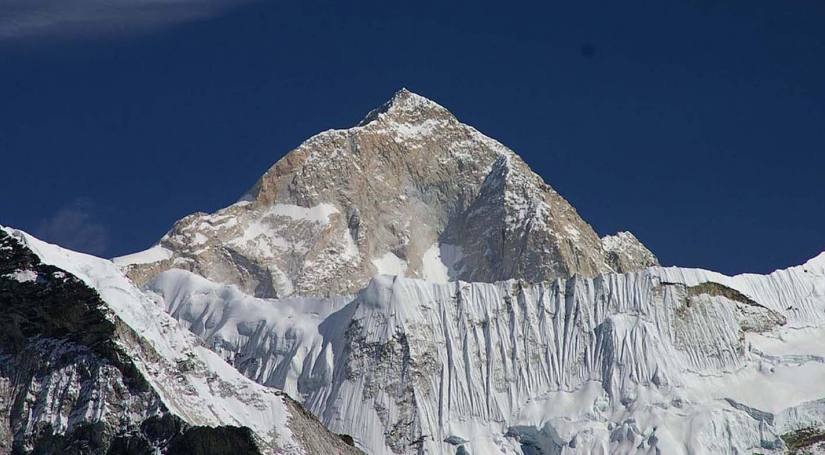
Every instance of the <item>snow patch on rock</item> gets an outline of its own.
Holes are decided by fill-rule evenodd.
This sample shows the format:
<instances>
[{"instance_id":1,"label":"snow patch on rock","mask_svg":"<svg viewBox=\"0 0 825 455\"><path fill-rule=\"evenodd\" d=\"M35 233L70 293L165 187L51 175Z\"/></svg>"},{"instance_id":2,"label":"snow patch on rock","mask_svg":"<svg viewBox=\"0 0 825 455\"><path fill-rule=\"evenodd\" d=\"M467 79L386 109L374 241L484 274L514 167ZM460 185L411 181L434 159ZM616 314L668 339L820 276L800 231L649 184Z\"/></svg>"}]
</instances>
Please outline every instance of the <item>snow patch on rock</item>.
<instances>
[{"instance_id":1,"label":"snow patch on rock","mask_svg":"<svg viewBox=\"0 0 825 455\"><path fill-rule=\"evenodd\" d=\"M421 277L428 281L436 283L446 283L450 281L454 281L458 273L455 267L462 256L460 248L447 244L434 243L431 247L426 250L422 257Z\"/></svg>"},{"instance_id":2,"label":"snow patch on rock","mask_svg":"<svg viewBox=\"0 0 825 455\"><path fill-rule=\"evenodd\" d=\"M373 259L371 261L375 268L378 275L396 275L403 276L408 267L408 263L391 252L388 252L381 256Z\"/></svg>"},{"instance_id":3,"label":"snow patch on rock","mask_svg":"<svg viewBox=\"0 0 825 455\"><path fill-rule=\"evenodd\" d=\"M309 208L296 205L279 203L274 205L269 209L269 213L276 216L283 216L288 217L294 220L304 220L324 224L328 224L330 215L339 213L338 209L333 205L329 204L319 204Z\"/></svg>"},{"instance_id":4,"label":"snow patch on rock","mask_svg":"<svg viewBox=\"0 0 825 455\"><path fill-rule=\"evenodd\" d=\"M11 273L3 275L4 278L10 279L22 283L32 282L36 282L38 275L36 272L29 270L18 270Z\"/></svg>"}]
</instances>

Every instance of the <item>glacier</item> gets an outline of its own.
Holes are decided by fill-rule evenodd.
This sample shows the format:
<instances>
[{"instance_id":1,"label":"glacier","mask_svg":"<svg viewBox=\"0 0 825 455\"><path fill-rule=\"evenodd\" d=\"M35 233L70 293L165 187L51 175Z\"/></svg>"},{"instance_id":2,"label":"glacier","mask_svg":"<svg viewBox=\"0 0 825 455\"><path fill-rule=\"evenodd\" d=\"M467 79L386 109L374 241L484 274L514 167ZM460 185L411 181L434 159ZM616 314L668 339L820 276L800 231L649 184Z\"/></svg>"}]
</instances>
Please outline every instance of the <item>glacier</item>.
<instances>
[{"instance_id":1,"label":"glacier","mask_svg":"<svg viewBox=\"0 0 825 455\"><path fill-rule=\"evenodd\" d=\"M164 271L146 285L166 311L247 376L263 384L282 389L300 401L332 431L352 435L359 446L369 453L505 453L782 453L787 448L780 435L822 425L825 414L825 351L820 342L825 334L825 253L802 265L764 275L745 274L731 277L699 269L653 267L629 274L608 273L589 278L579 276L532 284L517 280L488 283L453 282L442 284L398 276L376 276L357 294L325 298L262 299L244 294L236 286L216 283L181 269Z\"/></svg>"}]
</instances>

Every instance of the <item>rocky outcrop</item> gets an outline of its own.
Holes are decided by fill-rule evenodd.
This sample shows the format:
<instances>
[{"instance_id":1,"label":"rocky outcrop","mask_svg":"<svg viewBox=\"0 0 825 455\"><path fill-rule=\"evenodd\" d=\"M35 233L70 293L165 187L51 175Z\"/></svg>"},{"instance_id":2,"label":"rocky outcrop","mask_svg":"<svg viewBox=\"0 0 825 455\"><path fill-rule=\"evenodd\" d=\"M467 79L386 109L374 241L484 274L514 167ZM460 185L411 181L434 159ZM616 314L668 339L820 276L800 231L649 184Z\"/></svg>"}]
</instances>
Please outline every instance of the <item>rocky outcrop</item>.
<instances>
[{"instance_id":1,"label":"rocky outcrop","mask_svg":"<svg viewBox=\"0 0 825 455\"><path fill-rule=\"evenodd\" d=\"M616 234L602 237L601 242L607 264L617 273L623 273L630 272L658 265L658 261L654 254L649 250L630 232L624 231Z\"/></svg>"},{"instance_id":2,"label":"rocky outcrop","mask_svg":"<svg viewBox=\"0 0 825 455\"><path fill-rule=\"evenodd\" d=\"M352 293L364 287L373 275L387 273L442 282L457 280L488 282L507 279L523 279L533 282L575 275L591 276L614 270L629 271L656 264L656 258L634 238L621 247L605 244L567 201L535 174L517 155L498 142L459 122L450 112L434 102L403 89L352 129L326 131L310 138L271 167L240 202L212 214L195 213L179 221L151 252L115 259L139 285L168 268L182 268L220 282L236 284L247 293L261 297Z\"/></svg>"}]
</instances>

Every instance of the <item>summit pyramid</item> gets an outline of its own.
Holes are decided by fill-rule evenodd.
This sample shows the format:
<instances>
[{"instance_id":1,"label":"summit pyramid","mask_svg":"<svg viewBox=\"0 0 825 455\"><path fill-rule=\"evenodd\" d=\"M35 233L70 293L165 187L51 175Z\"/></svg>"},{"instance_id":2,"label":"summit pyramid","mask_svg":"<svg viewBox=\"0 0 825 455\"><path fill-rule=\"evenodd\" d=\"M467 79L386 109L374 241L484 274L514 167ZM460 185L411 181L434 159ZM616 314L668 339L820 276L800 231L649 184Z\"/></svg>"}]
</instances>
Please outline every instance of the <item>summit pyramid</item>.
<instances>
[{"instance_id":1,"label":"summit pyramid","mask_svg":"<svg viewBox=\"0 0 825 455\"><path fill-rule=\"evenodd\" d=\"M658 264L656 258L629 232L602 240L573 207L510 149L460 121L443 106L403 88L350 129L324 131L310 138L275 163L240 201L212 214L196 213L181 219L151 250L117 260L139 284L169 268L185 269L216 281L238 285L245 292L260 297L345 294L364 288L372 276L386 274L444 282L456 280L486 282L514 279L536 282L575 275L592 276L608 272L624 272Z\"/></svg>"}]
</instances>

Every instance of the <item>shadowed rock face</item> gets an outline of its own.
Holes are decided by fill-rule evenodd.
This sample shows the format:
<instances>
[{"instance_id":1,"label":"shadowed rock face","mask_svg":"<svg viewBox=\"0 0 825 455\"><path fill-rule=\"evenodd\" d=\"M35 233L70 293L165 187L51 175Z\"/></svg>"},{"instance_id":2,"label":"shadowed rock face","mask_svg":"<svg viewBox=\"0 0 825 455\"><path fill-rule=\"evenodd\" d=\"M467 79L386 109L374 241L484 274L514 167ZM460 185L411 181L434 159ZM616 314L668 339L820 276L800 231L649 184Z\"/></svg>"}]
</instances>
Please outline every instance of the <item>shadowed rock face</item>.
<instances>
[{"instance_id":1,"label":"shadowed rock face","mask_svg":"<svg viewBox=\"0 0 825 455\"><path fill-rule=\"evenodd\" d=\"M613 235L604 236L601 240L602 246L605 251L608 265L617 273L624 273L636 271L644 268L658 265L658 260L631 232L623 231Z\"/></svg>"},{"instance_id":2,"label":"shadowed rock face","mask_svg":"<svg viewBox=\"0 0 825 455\"><path fill-rule=\"evenodd\" d=\"M656 258L630 234L622 248L606 249L597 235L575 210L509 149L459 121L440 105L403 89L352 129L325 131L307 140L268 170L241 201L213 214L197 213L180 220L160 242L162 255L147 259L123 258L119 261L139 285L171 267L187 269L211 279L239 285L245 292L262 297L353 293L367 284L369 278L380 272L443 281L456 279L489 282L514 278L535 282L579 274L590 276L620 268L622 272L656 264ZM628 257L626 251L641 252L642 260Z\"/></svg>"},{"instance_id":3,"label":"shadowed rock face","mask_svg":"<svg viewBox=\"0 0 825 455\"><path fill-rule=\"evenodd\" d=\"M145 389L145 383L123 351L116 343L116 339L129 330L108 312L98 294L74 276L56 267L42 263L34 254L4 232L0 231L0 320L0 343L14 355L24 351L33 339L60 340L77 346L113 363L138 385Z\"/></svg>"},{"instance_id":4,"label":"shadowed rock face","mask_svg":"<svg viewBox=\"0 0 825 455\"><path fill-rule=\"evenodd\" d=\"M129 430L122 420L166 412L160 400L117 343L119 334L127 330L106 308L96 292L75 277L53 266L42 264L34 254L4 232L0 230L0 413L4 422L0 425L0 451L51 453L105 453L113 438Z\"/></svg>"}]
</instances>

